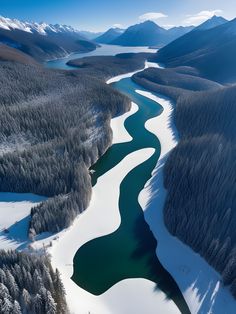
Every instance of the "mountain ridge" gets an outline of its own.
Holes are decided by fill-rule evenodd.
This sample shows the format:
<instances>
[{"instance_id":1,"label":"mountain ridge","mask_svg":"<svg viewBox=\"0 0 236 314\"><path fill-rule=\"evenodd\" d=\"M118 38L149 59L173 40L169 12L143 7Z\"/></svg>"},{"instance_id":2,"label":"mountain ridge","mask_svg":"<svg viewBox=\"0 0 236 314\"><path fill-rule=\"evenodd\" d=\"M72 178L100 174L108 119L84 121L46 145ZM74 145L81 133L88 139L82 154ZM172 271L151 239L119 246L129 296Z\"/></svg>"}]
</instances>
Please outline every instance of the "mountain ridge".
<instances>
[{"instance_id":1,"label":"mountain ridge","mask_svg":"<svg viewBox=\"0 0 236 314\"><path fill-rule=\"evenodd\" d=\"M235 19L212 28L204 30L194 30L172 42L158 51L158 52L154 58L156 61L164 63L167 67L186 66L195 67L203 77L223 83L230 83L236 81L236 65L235 61L236 47L236 19ZM220 60L224 60L224 62L220 62Z\"/></svg>"},{"instance_id":2,"label":"mountain ridge","mask_svg":"<svg viewBox=\"0 0 236 314\"><path fill-rule=\"evenodd\" d=\"M46 35L51 32L57 33L68 32L78 33L79 34L80 32L71 26L62 24L49 24L45 22L39 22L41 23L33 22L23 21L16 19L12 19L1 16L0 17L0 29L11 30L16 30L16 29L30 33L38 32L38 33L42 35Z\"/></svg>"},{"instance_id":3,"label":"mountain ridge","mask_svg":"<svg viewBox=\"0 0 236 314\"><path fill-rule=\"evenodd\" d=\"M109 44L114 44L126 46L153 46L157 45L162 46L172 41L178 37L190 31L195 27L191 26L186 27L182 26L177 26L170 29L166 29L158 25L152 21L145 21L145 22L133 25L126 29L123 34L111 42Z\"/></svg>"},{"instance_id":4,"label":"mountain ridge","mask_svg":"<svg viewBox=\"0 0 236 314\"><path fill-rule=\"evenodd\" d=\"M94 39L94 41L100 43L104 44L108 44L115 40L116 39L123 34L125 30L120 28L111 28L106 31L106 32Z\"/></svg>"},{"instance_id":5,"label":"mountain ridge","mask_svg":"<svg viewBox=\"0 0 236 314\"><path fill-rule=\"evenodd\" d=\"M48 59L63 57L68 53L77 52L87 52L96 49L97 45L80 34L79 31L68 25L40 23L32 22L25 22L15 19L11 19L3 17L0 17L0 43L17 49L29 55L39 61L44 61Z\"/></svg>"},{"instance_id":6,"label":"mountain ridge","mask_svg":"<svg viewBox=\"0 0 236 314\"><path fill-rule=\"evenodd\" d=\"M228 22L228 20L220 16L218 16L214 15L214 16L201 24L194 29L197 30L204 30L211 29L213 28L221 25Z\"/></svg>"}]
</instances>

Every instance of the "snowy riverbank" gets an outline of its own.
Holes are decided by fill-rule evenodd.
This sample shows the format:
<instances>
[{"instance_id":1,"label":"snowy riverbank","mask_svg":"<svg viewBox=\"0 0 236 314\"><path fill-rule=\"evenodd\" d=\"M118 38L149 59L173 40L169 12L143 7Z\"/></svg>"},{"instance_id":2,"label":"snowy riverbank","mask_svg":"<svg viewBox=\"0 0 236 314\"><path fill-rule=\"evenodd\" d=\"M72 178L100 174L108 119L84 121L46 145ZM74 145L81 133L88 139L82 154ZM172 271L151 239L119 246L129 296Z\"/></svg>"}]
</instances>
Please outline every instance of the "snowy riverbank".
<instances>
[{"instance_id":1,"label":"snowy riverbank","mask_svg":"<svg viewBox=\"0 0 236 314\"><path fill-rule=\"evenodd\" d=\"M49 249L52 259L52 265L60 271L67 294L67 300L72 314L94 313L99 314L126 314L130 313L141 314L156 314L157 308L161 313L170 314L176 314L180 312L172 301L166 300L164 293L160 291L154 291L156 285L152 282L141 278L122 280L102 295L95 296L78 287L71 279L73 271L73 259L78 249L85 243L100 236L109 234L117 229L120 223L120 215L118 205L120 183L131 170L150 157L153 153L153 148L136 151L128 155L116 166L99 178L93 192L91 203L88 209L76 219L72 226L56 235L49 237L39 237L33 245L36 249L48 245L51 240L53 245ZM169 100L155 95L151 93L137 90L137 92L144 96L152 99L162 105L164 110L161 115L146 122L145 127L157 136L161 144L161 156L153 173L153 177L147 184L139 197L139 201L144 211L145 218L158 241L157 256L164 267L168 270L179 286L192 313L205 313L222 314L222 307L225 313L230 314L235 312L235 302L228 290L221 286L219 275L199 256L177 239L171 236L164 225L162 212L166 195L163 185L163 167L169 152L177 143L176 138L177 132L171 121L172 106ZM19 200L0 200L1 218L0 229L9 228L11 233L0 233L0 248L24 248L27 243L27 231L30 208L43 199L38 198L28 199L23 198ZM113 144L128 142L133 140L124 127L124 121L138 110L137 104L132 103L131 111L111 120L111 125L113 132ZM137 71L111 78L107 83L112 83L132 76ZM158 67L157 64L146 62L145 68L152 66Z\"/></svg>"},{"instance_id":2,"label":"snowy riverbank","mask_svg":"<svg viewBox=\"0 0 236 314\"><path fill-rule=\"evenodd\" d=\"M173 108L170 101L163 97L159 97L150 92L137 91L138 93L155 101L162 105L164 110L161 115L148 121L145 126L151 132L157 136L161 144L161 155L152 177L139 196L139 202L144 211L145 218L158 242L157 250L156 252L159 259L162 264L173 277L180 288L183 294L192 314L198 313L205 314L220 314L224 313L231 314L235 313L235 301L227 289L221 285L219 274L210 267L203 258L202 258L191 249L169 233L163 221L163 211L166 194L163 184L163 167L170 151L176 146L178 137L176 129L171 120L171 116Z\"/></svg>"},{"instance_id":3,"label":"snowy riverbank","mask_svg":"<svg viewBox=\"0 0 236 314\"><path fill-rule=\"evenodd\" d=\"M92 199L89 208L81 215L76 220L70 228L60 233L57 241L53 241L53 246L50 250L53 268L59 268L67 294L67 300L72 313L77 314L77 313L116 314L125 314L132 313L141 314L145 313L152 314L156 314L157 306L162 313L171 314L176 314L180 312L172 300L167 300L165 295L162 291L155 292L155 283L145 279L140 278L123 280L115 285L106 292L99 296L95 296L87 292L78 286L70 279L73 273L73 259L78 249L85 243L100 236L109 234L115 231L120 225L120 216L118 204L120 184L128 173L139 164L151 157L154 151L152 148L133 152L127 156L116 166L99 178L97 183L93 189ZM131 111L121 116L112 119L111 124L113 132L113 144L127 142L132 139L124 127L124 123L128 116L135 113L138 109L137 105L133 103ZM131 77L135 72L118 76L109 80L107 83L111 83L116 82L124 78Z\"/></svg>"}]
</instances>

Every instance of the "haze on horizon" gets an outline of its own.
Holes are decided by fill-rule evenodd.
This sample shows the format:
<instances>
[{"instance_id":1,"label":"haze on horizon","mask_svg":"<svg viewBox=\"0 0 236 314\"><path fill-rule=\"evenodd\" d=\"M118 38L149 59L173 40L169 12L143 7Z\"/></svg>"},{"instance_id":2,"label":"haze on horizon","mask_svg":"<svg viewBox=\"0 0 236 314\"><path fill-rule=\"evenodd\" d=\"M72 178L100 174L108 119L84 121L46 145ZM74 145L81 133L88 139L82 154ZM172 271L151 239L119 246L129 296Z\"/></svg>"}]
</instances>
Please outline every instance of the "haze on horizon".
<instances>
[{"instance_id":1,"label":"haze on horizon","mask_svg":"<svg viewBox=\"0 0 236 314\"><path fill-rule=\"evenodd\" d=\"M164 1L150 0L121 0L116 2L108 0L86 0L86 2L74 0L37 0L33 1L29 0L1 0L1 10L0 15L7 17L24 20L41 22L67 24L81 30L104 31L113 26L126 28L131 25L147 20L152 20L158 24L167 28L182 25L186 26L191 25L198 25L214 15L220 15L230 20L235 17L235 0L229 0L225 1L221 0L168 0Z\"/></svg>"}]
</instances>

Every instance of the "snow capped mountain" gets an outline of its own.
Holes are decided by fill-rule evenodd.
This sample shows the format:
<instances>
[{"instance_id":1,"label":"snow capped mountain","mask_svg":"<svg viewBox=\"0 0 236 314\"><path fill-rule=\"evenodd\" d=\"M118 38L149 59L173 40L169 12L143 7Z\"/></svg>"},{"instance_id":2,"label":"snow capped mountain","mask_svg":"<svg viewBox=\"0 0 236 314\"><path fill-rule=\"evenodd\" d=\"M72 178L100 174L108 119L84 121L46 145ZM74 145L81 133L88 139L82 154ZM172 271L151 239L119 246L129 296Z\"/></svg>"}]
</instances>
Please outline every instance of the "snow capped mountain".
<instances>
[{"instance_id":1,"label":"snow capped mountain","mask_svg":"<svg viewBox=\"0 0 236 314\"><path fill-rule=\"evenodd\" d=\"M30 28L28 23L25 23L20 21L16 19L11 19L0 16L0 28L8 30L15 29L17 29L22 30L27 32L31 32Z\"/></svg>"},{"instance_id":2,"label":"snow capped mountain","mask_svg":"<svg viewBox=\"0 0 236 314\"><path fill-rule=\"evenodd\" d=\"M36 32L42 35L46 35L53 32L56 33L63 33L65 32L80 33L72 27L67 25L62 25L58 24L52 25L54 24L49 24L42 22L41 23L31 22L19 21L21 20L7 18L0 16L0 29L11 30L16 30L16 29L30 33L34 33Z\"/></svg>"},{"instance_id":3,"label":"snow capped mountain","mask_svg":"<svg viewBox=\"0 0 236 314\"><path fill-rule=\"evenodd\" d=\"M44 61L45 59L49 59L63 57L67 54L73 52L87 52L96 49L97 45L80 34L80 32L70 26L58 24L48 24L43 22L41 23L22 21L16 19L12 19L0 16L0 43L17 49L24 53L29 55L39 61Z\"/></svg>"}]
</instances>

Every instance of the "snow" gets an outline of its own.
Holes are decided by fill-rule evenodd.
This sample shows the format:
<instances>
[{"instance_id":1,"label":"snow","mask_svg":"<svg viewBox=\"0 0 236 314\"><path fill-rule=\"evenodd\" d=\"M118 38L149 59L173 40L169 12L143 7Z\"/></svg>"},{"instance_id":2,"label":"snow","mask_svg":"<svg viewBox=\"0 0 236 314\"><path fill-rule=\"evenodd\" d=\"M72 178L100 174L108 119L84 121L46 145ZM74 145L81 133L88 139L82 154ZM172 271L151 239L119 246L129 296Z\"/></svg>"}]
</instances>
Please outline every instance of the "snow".
<instances>
[{"instance_id":1,"label":"snow","mask_svg":"<svg viewBox=\"0 0 236 314\"><path fill-rule=\"evenodd\" d=\"M145 279L129 279L121 281L106 292L100 296L95 296L82 289L78 286L70 279L73 273L73 258L78 249L85 243L98 237L112 233L120 226L120 216L118 204L120 184L127 174L135 167L149 158L154 153L154 149L150 148L133 152L127 156L116 166L99 178L97 183L93 189L92 199L89 208L81 215L76 220L70 228L59 235L59 240L55 241L50 251L52 258L52 264L54 268L58 268L61 273L63 282L67 293L67 299L72 313L87 313L89 312L98 314L115 313L120 314L133 313L140 314L144 313L146 308L147 313L152 314L156 313L157 307L166 313L179 313L173 301L166 301L164 293L160 292L155 292L155 284ZM144 301L142 296L146 296Z\"/></svg>"},{"instance_id":2,"label":"snow","mask_svg":"<svg viewBox=\"0 0 236 314\"><path fill-rule=\"evenodd\" d=\"M31 30L29 26L29 24L22 22L16 19L11 19L0 16L0 28L7 29L5 30L18 29L27 32L31 32Z\"/></svg>"},{"instance_id":3,"label":"snow","mask_svg":"<svg viewBox=\"0 0 236 314\"><path fill-rule=\"evenodd\" d=\"M224 313L231 314L235 313L236 303L229 291L221 283L219 274L202 258L191 249L169 233L165 226L163 219L163 209L166 196L166 191L163 185L163 167L170 151L176 146L178 137L176 129L171 120L171 115L173 108L171 102L166 98L157 96L149 92L137 91L138 93L155 101L162 105L164 109L163 113L159 116L148 121L145 126L148 130L156 135L160 141L161 145L161 155L157 165L153 172L153 176L139 195L139 202L144 211L145 218L158 242L156 253L161 263L173 277L179 286L189 307L192 314L198 313L207 314L220 314Z\"/></svg>"},{"instance_id":4,"label":"snow","mask_svg":"<svg viewBox=\"0 0 236 314\"><path fill-rule=\"evenodd\" d=\"M24 150L31 145L30 138L26 139L24 135L19 133L16 135L11 135L8 137L2 138L0 142L0 156L1 156L7 153L15 151L22 151Z\"/></svg>"},{"instance_id":5,"label":"snow","mask_svg":"<svg viewBox=\"0 0 236 314\"><path fill-rule=\"evenodd\" d=\"M113 133L113 144L128 142L132 141L132 138L125 128L124 125L125 120L130 116L134 114L134 113L138 111L138 107L133 101L132 103L131 110L128 112L120 116L116 117L111 120L111 126Z\"/></svg>"},{"instance_id":6,"label":"snow","mask_svg":"<svg viewBox=\"0 0 236 314\"><path fill-rule=\"evenodd\" d=\"M17 29L30 33L37 32L42 35L47 35L48 32L53 32L57 33L62 32L79 32L70 26L57 24L55 25L48 24L44 22L40 23L32 22L26 22L15 19L6 18L1 16L0 17L0 28L7 30Z\"/></svg>"},{"instance_id":7,"label":"snow","mask_svg":"<svg viewBox=\"0 0 236 314\"><path fill-rule=\"evenodd\" d=\"M155 149L150 148L133 152L127 156L116 166L99 178L97 183L93 189L92 199L89 208L75 220L74 224L69 229L65 230L58 235L58 240L54 241L50 251L53 267L59 269L67 294L67 300L72 314L82 313L111 314L131 314L129 313L141 314L145 313L152 314L156 313L158 307L159 313L176 314L180 312L172 300L167 301L164 293L160 291L155 292L155 283L145 279L139 278L127 279L119 282L103 294L99 296L95 296L89 293L78 286L70 279L73 273L73 259L78 249L85 243L98 237L112 233L120 226L120 215L118 205L120 184L127 174L131 170L144 161L151 157ZM113 144L128 141L132 139L124 127L124 123L128 116L135 113L138 109L136 104L132 103L131 111L111 120L111 125L113 132ZM131 77L134 72L122 75L120 75L107 81L108 84L119 81L120 79ZM149 67L146 63L145 67Z\"/></svg>"},{"instance_id":8,"label":"snow","mask_svg":"<svg viewBox=\"0 0 236 314\"><path fill-rule=\"evenodd\" d=\"M123 79L128 78L135 74L136 73L137 73L143 70L144 69L136 71L135 72L131 72L124 74L119 75L108 80L107 81L106 83L109 84L111 84L119 81Z\"/></svg>"},{"instance_id":9,"label":"snow","mask_svg":"<svg viewBox=\"0 0 236 314\"><path fill-rule=\"evenodd\" d=\"M147 67L151 68L149 67L154 68L162 68L164 67L160 66L160 64L153 62L146 61L146 69Z\"/></svg>"},{"instance_id":10,"label":"snow","mask_svg":"<svg viewBox=\"0 0 236 314\"><path fill-rule=\"evenodd\" d=\"M20 247L28 241L27 232L28 228L29 216L31 208L35 206L46 198L37 195L31 194L9 193L1 192L0 195L0 249L15 249ZM8 233L4 232L5 228L9 231Z\"/></svg>"},{"instance_id":11,"label":"snow","mask_svg":"<svg viewBox=\"0 0 236 314\"><path fill-rule=\"evenodd\" d=\"M145 61L145 67L143 69L132 72L131 72L124 74L119 75L109 79L106 83L109 84L111 84L119 81L123 79L131 77L135 74L142 71L147 68L149 67L153 67L153 64L156 68L158 66L156 66L157 64L156 63L152 63L152 62Z\"/></svg>"}]
</instances>

